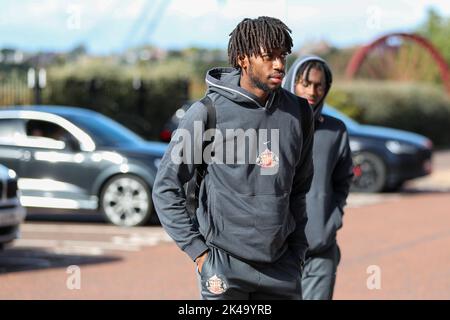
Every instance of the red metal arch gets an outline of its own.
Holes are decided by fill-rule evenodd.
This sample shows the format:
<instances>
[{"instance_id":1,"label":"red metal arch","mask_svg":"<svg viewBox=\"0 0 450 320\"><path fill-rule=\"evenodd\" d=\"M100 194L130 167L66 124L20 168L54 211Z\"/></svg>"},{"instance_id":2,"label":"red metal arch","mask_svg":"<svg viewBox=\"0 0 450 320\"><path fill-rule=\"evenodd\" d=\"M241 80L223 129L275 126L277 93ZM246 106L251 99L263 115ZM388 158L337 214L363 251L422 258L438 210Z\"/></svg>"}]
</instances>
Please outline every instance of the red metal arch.
<instances>
[{"instance_id":1,"label":"red metal arch","mask_svg":"<svg viewBox=\"0 0 450 320\"><path fill-rule=\"evenodd\" d=\"M411 40L415 42L428 51L436 63L438 65L441 77L447 92L450 94L450 73L449 68L445 60L436 48L425 38L416 34L400 33L392 33L386 35L379 38L367 45L363 46L356 51L350 60L347 66L346 71L346 75L349 79L353 78L358 70L361 66L370 51L376 47L385 43L388 38L393 37L400 37L404 39Z\"/></svg>"}]
</instances>

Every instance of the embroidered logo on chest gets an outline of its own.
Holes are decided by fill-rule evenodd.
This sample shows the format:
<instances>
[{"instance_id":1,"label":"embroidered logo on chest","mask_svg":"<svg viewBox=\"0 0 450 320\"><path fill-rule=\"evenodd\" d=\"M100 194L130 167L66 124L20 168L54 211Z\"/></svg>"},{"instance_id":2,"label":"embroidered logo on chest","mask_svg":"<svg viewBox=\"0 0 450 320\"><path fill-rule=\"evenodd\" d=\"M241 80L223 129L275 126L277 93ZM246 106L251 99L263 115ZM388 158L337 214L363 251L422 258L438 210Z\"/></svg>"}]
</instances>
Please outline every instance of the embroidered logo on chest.
<instances>
[{"instance_id":1,"label":"embroidered logo on chest","mask_svg":"<svg viewBox=\"0 0 450 320\"><path fill-rule=\"evenodd\" d=\"M257 158L255 163L263 168L272 168L278 165L279 163L279 157L273 152L270 149L266 148Z\"/></svg>"}]
</instances>

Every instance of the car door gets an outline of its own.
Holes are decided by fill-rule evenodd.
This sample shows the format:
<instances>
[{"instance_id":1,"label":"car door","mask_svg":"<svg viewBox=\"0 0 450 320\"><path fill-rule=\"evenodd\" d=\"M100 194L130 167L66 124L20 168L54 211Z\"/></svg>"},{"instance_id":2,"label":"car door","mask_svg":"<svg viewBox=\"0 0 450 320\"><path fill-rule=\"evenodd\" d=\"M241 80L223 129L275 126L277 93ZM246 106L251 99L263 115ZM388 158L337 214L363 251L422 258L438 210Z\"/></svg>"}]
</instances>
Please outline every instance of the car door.
<instances>
[{"instance_id":1,"label":"car door","mask_svg":"<svg viewBox=\"0 0 450 320\"><path fill-rule=\"evenodd\" d=\"M95 209L97 205L97 196L89 194L93 179L98 173L91 165L89 152L80 151L79 141L67 130L58 123L37 119L29 118L25 120L26 142L23 146L25 156L23 163L23 177L20 184L24 195L23 203L28 206L41 207L49 207L71 209Z\"/></svg>"}]
</instances>

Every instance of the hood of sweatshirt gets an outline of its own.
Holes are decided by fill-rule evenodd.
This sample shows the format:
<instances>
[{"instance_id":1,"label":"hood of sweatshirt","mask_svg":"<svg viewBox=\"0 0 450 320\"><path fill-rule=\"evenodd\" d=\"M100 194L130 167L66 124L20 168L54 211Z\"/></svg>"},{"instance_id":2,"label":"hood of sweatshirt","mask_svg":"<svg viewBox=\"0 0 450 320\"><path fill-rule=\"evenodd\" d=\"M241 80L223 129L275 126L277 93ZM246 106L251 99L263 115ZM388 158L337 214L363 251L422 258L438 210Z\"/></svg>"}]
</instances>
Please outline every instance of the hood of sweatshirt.
<instances>
[{"instance_id":1,"label":"hood of sweatshirt","mask_svg":"<svg viewBox=\"0 0 450 320\"><path fill-rule=\"evenodd\" d=\"M312 61L318 61L323 62L328 71L331 76L327 84L324 96L317 104L314 108L314 115L316 122L320 118L326 97L331 87L332 81L332 73L330 68L327 62L323 59L317 56L311 55L307 55L309 56L304 56L297 58L290 68L283 82L283 88L295 94L295 79L298 72L301 66L307 62Z\"/></svg>"},{"instance_id":2,"label":"hood of sweatshirt","mask_svg":"<svg viewBox=\"0 0 450 320\"><path fill-rule=\"evenodd\" d=\"M215 68L211 69L207 72L205 81L206 81L208 88L208 93L215 92L233 101L246 107L255 108L264 108L267 110L274 108L276 105L276 100L278 89L269 94L269 95L264 106L259 102L257 97L243 88L239 86L241 74L240 70L225 67L223 68Z\"/></svg>"}]
</instances>

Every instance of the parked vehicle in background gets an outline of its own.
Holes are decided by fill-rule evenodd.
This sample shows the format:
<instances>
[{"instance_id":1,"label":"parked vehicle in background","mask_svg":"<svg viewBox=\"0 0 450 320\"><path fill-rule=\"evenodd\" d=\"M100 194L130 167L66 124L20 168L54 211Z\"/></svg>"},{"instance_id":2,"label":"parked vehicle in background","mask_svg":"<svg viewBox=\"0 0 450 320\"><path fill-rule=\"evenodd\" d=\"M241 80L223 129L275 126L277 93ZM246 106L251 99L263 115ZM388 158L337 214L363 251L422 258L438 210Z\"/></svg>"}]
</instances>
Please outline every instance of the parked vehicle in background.
<instances>
[{"instance_id":1,"label":"parked vehicle in background","mask_svg":"<svg viewBox=\"0 0 450 320\"><path fill-rule=\"evenodd\" d=\"M356 122L329 105L324 105L323 114L335 117L343 121L348 129L350 144L354 166L354 178L351 188L352 192L380 192L384 190L395 190L401 187L405 181L423 176L429 175L432 171L432 154L433 144L428 138L421 135L406 131L377 126L363 125ZM187 103L178 109L165 125L160 135L162 141L169 141L172 134L177 127L180 120L184 115L186 110L190 107L191 103Z\"/></svg>"},{"instance_id":2,"label":"parked vehicle in background","mask_svg":"<svg viewBox=\"0 0 450 320\"><path fill-rule=\"evenodd\" d=\"M342 120L346 125L349 135L355 174L351 190L357 192L379 192L385 190L395 190L400 188L405 181L428 175L432 172L432 158L433 142L426 137L415 133L406 131L378 126L364 125L358 123L330 106L325 106L324 113Z\"/></svg>"},{"instance_id":3,"label":"parked vehicle in background","mask_svg":"<svg viewBox=\"0 0 450 320\"><path fill-rule=\"evenodd\" d=\"M25 210L21 205L18 197L17 180L16 173L12 170L0 164L0 249L3 249L4 245L19 237L19 227L25 218L26 214Z\"/></svg>"},{"instance_id":4,"label":"parked vehicle in background","mask_svg":"<svg viewBox=\"0 0 450 320\"><path fill-rule=\"evenodd\" d=\"M25 107L11 107L0 110L0 161L17 172L19 177L18 184L21 194L20 199L23 206L30 207L67 209L100 210L109 222L122 226L133 226L145 224L154 212L151 196L151 190L159 162L166 148L166 143L146 141L118 123L109 118L91 110L79 108L55 106L27 106Z\"/></svg>"}]
</instances>

